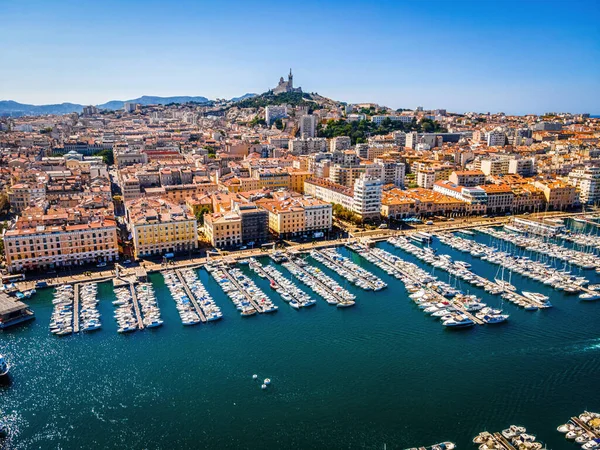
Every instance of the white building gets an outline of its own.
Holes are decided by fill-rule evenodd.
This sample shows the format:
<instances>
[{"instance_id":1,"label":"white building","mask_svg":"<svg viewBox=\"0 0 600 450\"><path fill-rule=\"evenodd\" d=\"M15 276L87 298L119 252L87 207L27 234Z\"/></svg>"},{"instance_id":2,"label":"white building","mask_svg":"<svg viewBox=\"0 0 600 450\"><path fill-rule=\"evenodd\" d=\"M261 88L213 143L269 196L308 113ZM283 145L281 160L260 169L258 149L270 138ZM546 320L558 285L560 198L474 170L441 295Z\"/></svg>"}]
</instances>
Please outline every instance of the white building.
<instances>
[{"instance_id":1,"label":"white building","mask_svg":"<svg viewBox=\"0 0 600 450\"><path fill-rule=\"evenodd\" d=\"M308 114L301 116L300 122L300 131L301 137L306 138L313 138L316 136L316 132L317 116Z\"/></svg>"},{"instance_id":2,"label":"white building","mask_svg":"<svg viewBox=\"0 0 600 450\"><path fill-rule=\"evenodd\" d=\"M354 190L353 212L359 215L364 219L378 218L380 216L383 182L378 178L372 178L364 175L355 181Z\"/></svg>"},{"instance_id":3,"label":"white building","mask_svg":"<svg viewBox=\"0 0 600 450\"><path fill-rule=\"evenodd\" d=\"M287 117L287 105L270 105L265 108L265 120L268 126L271 126L275 120L285 118Z\"/></svg>"},{"instance_id":4,"label":"white building","mask_svg":"<svg viewBox=\"0 0 600 450\"><path fill-rule=\"evenodd\" d=\"M327 138L307 138L305 139L293 139L289 140L288 147L292 154L297 155L303 155L322 152L327 152Z\"/></svg>"},{"instance_id":5,"label":"white building","mask_svg":"<svg viewBox=\"0 0 600 450\"><path fill-rule=\"evenodd\" d=\"M411 123L414 117L415 116L395 115L375 115L377 116L372 116L371 121L376 124L378 124L382 123L385 119L389 119L392 121L398 121L404 123Z\"/></svg>"},{"instance_id":6,"label":"white building","mask_svg":"<svg viewBox=\"0 0 600 450\"><path fill-rule=\"evenodd\" d=\"M137 108L138 104L131 102L125 102L124 105L124 111L128 113L132 113L135 112L136 108Z\"/></svg>"},{"instance_id":7,"label":"white building","mask_svg":"<svg viewBox=\"0 0 600 450\"><path fill-rule=\"evenodd\" d=\"M351 211L363 219L370 219L379 217L380 213L383 183L377 178L373 178L363 174L360 178L355 181L353 188L349 188L323 179L314 179L306 180L304 186L305 194L313 196L326 202L338 204Z\"/></svg>"},{"instance_id":8,"label":"white building","mask_svg":"<svg viewBox=\"0 0 600 450\"><path fill-rule=\"evenodd\" d=\"M600 200L600 167L585 167L587 168L575 169L568 174L570 184L578 188L580 196L580 202L583 204L597 204Z\"/></svg>"},{"instance_id":9,"label":"white building","mask_svg":"<svg viewBox=\"0 0 600 450\"><path fill-rule=\"evenodd\" d=\"M384 184L393 184L399 187L404 187L405 173L405 165L406 164L379 158L374 158L374 165L381 167L380 178Z\"/></svg>"},{"instance_id":10,"label":"white building","mask_svg":"<svg viewBox=\"0 0 600 450\"><path fill-rule=\"evenodd\" d=\"M493 176L504 175L509 173L509 158L492 158L488 159L481 160L480 164L480 170L487 176Z\"/></svg>"},{"instance_id":11,"label":"white building","mask_svg":"<svg viewBox=\"0 0 600 450\"><path fill-rule=\"evenodd\" d=\"M337 150L346 150L351 148L351 138L347 136L339 136L331 139L330 144L330 151L333 152Z\"/></svg>"},{"instance_id":12,"label":"white building","mask_svg":"<svg viewBox=\"0 0 600 450\"><path fill-rule=\"evenodd\" d=\"M493 130L495 131L488 132L487 135L487 144L489 147L494 146L504 146L506 142L506 135L503 131Z\"/></svg>"},{"instance_id":13,"label":"white building","mask_svg":"<svg viewBox=\"0 0 600 450\"><path fill-rule=\"evenodd\" d=\"M533 176L535 173L535 158L529 158L515 159L517 158L509 160L508 174L517 174L526 177Z\"/></svg>"}]
</instances>

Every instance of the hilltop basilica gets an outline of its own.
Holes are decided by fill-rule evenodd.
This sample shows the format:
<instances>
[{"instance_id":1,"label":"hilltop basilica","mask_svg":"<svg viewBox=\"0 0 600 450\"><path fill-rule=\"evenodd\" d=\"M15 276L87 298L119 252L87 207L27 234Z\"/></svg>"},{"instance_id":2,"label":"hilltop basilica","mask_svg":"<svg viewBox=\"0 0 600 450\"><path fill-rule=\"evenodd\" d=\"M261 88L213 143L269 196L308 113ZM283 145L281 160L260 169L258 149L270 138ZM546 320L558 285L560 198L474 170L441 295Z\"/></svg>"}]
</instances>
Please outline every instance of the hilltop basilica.
<instances>
[{"instance_id":1,"label":"hilltop basilica","mask_svg":"<svg viewBox=\"0 0 600 450\"><path fill-rule=\"evenodd\" d=\"M273 88L272 91L275 94L294 92L302 93L302 89L300 87L296 88L293 87L293 77L291 68L288 77L288 81L284 81L284 77L281 77L277 87Z\"/></svg>"}]
</instances>

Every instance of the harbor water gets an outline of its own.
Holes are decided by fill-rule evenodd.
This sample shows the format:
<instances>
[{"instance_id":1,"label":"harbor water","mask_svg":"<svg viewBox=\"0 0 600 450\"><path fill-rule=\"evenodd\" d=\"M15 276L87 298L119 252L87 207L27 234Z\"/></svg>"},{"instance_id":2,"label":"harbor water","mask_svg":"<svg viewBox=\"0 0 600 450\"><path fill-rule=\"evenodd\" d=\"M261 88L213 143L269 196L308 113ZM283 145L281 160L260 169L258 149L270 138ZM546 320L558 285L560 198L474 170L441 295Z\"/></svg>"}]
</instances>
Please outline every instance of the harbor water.
<instances>
[{"instance_id":1,"label":"harbor water","mask_svg":"<svg viewBox=\"0 0 600 450\"><path fill-rule=\"evenodd\" d=\"M424 314L409 298L403 284L346 248L338 251L389 284L380 292L362 291L311 258L306 259L357 296L355 307L342 309L329 305L306 286L298 286L318 301L316 307L292 310L267 283L244 266L240 266L279 307L279 312L243 318L207 271L198 270L199 277L223 312L223 320L184 328L161 274L150 274L165 325L128 334L116 334L112 284L99 284L98 293L102 330L57 338L49 332L53 290L40 291L29 301L37 320L0 333L0 352L12 363L11 377L0 386L0 411L10 426L4 446L10 449L52 448L71 449L89 448L158 449L187 448L253 449L326 448L398 449L450 440L462 448L475 448L470 440L482 430L499 431L513 424L523 425L551 449L580 448L566 441L555 428L586 409L600 412L600 326L600 302L586 302L514 273L511 282L520 289L549 295L554 308L528 312L463 282L462 289L479 296L492 307L502 307L511 316L507 323L449 331L433 318ZM471 264L473 272L493 280L499 267L434 241L435 250ZM386 242L377 246L431 271L432 267ZM600 278L593 270L578 271L597 284ZM501 244L488 236L476 235L478 242ZM438 269L433 273L443 281L450 280L447 273ZM269 389L260 389L263 378L271 378ZM290 279L289 271L276 265ZM265 258L263 264L276 264Z\"/></svg>"}]
</instances>

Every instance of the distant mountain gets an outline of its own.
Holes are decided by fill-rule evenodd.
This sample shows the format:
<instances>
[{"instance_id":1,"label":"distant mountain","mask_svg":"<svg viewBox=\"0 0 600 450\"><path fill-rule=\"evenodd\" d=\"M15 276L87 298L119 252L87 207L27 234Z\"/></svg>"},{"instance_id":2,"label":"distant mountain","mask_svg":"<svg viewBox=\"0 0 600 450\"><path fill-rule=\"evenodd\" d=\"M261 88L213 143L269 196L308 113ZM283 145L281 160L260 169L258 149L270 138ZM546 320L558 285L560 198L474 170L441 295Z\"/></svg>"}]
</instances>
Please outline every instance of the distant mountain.
<instances>
[{"instance_id":1,"label":"distant mountain","mask_svg":"<svg viewBox=\"0 0 600 450\"><path fill-rule=\"evenodd\" d=\"M4 100L0 102L0 116L13 116L36 115L67 114L75 112L80 113L83 111L84 105L69 103L42 105L23 104L10 100ZM171 97L143 96L136 99L122 101L120 100L113 100L101 105L96 106L101 109L116 110L123 108L125 102L137 103L144 106L147 105L158 104L163 105L172 103L176 103L180 104L189 102L204 103L209 103L210 100L202 96L179 96Z\"/></svg>"},{"instance_id":2,"label":"distant mountain","mask_svg":"<svg viewBox=\"0 0 600 450\"><path fill-rule=\"evenodd\" d=\"M247 93L239 97L235 97L230 100L230 101L235 102L241 101L246 99L258 96L258 94L252 93Z\"/></svg>"},{"instance_id":3,"label":"distant mountain","mask_svg":"<svg viewBox=\"0 0 600 450\"><path fill-rule=\"evenodd\" d=\"M0 115L9 116L37 115L60 114L66 114L74 112L82 113L83 105L68 103L44 105L33 105L20 103L10 100L0 101Z\"/></svg>"},{"instance_id":4,"label":"distant mountain","mask_svg":"<svg viewBox=\"0 0 600 450\"><path fill-rule=\"evenodd\" d=\"M126 100L123 101L117 100L110 101L104 104L97 105L98 108L103 109L116 110L124 108L124 103L137 103L143 106L152 105L164 105L172 103L182 104L190 102L203 103L208 103L211 101L207 98L202 96L179 96L169 97L147 96L145 95L136 99Z\"/></svg>"}]
</instances>

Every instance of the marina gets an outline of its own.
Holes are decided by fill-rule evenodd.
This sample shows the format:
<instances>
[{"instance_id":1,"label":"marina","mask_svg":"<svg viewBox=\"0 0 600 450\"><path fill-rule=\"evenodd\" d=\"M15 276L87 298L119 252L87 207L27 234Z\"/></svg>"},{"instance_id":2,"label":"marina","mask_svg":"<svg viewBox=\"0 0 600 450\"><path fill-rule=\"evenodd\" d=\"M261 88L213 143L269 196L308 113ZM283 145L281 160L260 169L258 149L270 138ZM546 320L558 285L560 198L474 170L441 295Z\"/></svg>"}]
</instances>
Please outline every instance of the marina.
<instances>
[{"instance_id":1,"label":"marina","mask_svg":"<svg viewBox=\"0 0 600 450\"><path fill-rule=\"evenodd\" d=\"M341 255L333 248L329 249L324 249L320 251L314 250L310 252L311 257L337 273L346 279L351 283L365 290L371 290L378 291L388 286L383 281L374 275L355 264L347 258Z\"/></svg>"},{"instance_id":2,"label":"marina","mask_svg":"<svg viewBox=\"0 0 600 450\"><path fill-rule=\"evenodd\" d=\"M189 287L183 283L178 274L173 270L163 271L162 273L165 283L168 288L172 298L175 302L181 321L184 326L190 326L198 324L207 320L204 316L200 316L201 311L193 299L193 294L189 291Z\"/></svg>"},{"instance_id":3,"label":"marina","mask_svg":"<svg viewBox=\"0 0 600 450\"><path fill-rule=\"evenodd\" d=\"M541 450L544 445L536 440L536 436L528 433L526 428L518 425L511 425L510 427L499 432L495 432L491 433L486 431L480 433L473 439L473 443L477 445L479 450Z\"/></svg>"},{"instance_id":4,"label":"marina","mask_svg":"<svg viewBox=\"0 0 600 450\"><path fill-rule=\"evenodd\" d=\"M200 280L199 280L195 270L191 269L176 270L180 281L188 289L188 293L201 321L206 322L215 321L221 319L223 315L221 310Z\"/></svg>"},{"instance_id":5,"label":"marina","mask_svg":"<svg viewBox=\"0 0 600 450\"><path fill-rule=\"evenodd\" d=\"M573 276L570 272L566 270L566 265L560 270L551 266L548 262L528 258L530 257L514 255L506 251L500 251L496 248L491 247L474 241L453 235L454 234L437 234L439 241L449 246L462 252L468 253L472 256L500 266L546 285L551 286L555 289L569 293L574 294L585 290L584 286L590 282L587 278L579 276Z\"/></svg>"},{"instance_id":6,"label":"marina","mask_svg":"<svg viewBox=\"0 0 600 450\"><path fill-rule=\"evenodd\" d=\"M500 295L504 298L528 310L534 310L549 307L548 298L540 294L527 292L521 295L514 291L516 290L509 282L497 277L492 281L480 276L469 270L470 264L464 262L459 260L454 260L448 255L436 255L430 247L420 248L413 244L403 237L388 239L388 242L397 247L430 264L434 267L443 269L456 278L461 279L475 286L483 289L487 292L493 295Z\"/></svg>"},{"instance_id":7,"label":"marina","mask_svg":"<svg viewBox=\"0 0 600 450\"><path fill-rule=\"evenodd\" d=\"M321 296L328 304L340 307L349 307L355 304L354 300L355 296L341 286L331 278L318 269L311 266L301 259L297 258L289 258L287 262L283 262L282 266L286 268L291 274L303 283L309 286L315 292Z\"/></svg>"},{"instance_id":8,"label":"marina","mask_svg":"<svg viewBox=\"0 0 600 450\"><path fill-rule=\"evenodd\" d=\"M278 308L260 288L248 277L242 273L240 269L236 268L229 268L223 264L218 265L205 265L204 267L213 277L234 303L242 316L251 316L257 313L269 313L276 312Z\"/></svg>"},{"instance_id":9,"label":"marina","mask_svg":"<svg viewBox=\"0 0 600 450\"><path fill-rule=\"evenodd\" d=\"M421 268L381 249L349 243L348 248L352 249L369 261L375 263L389 274L394 274L397 278L401 279L410 293L409 297L427 314L440 320L443 326L449 328L468 328L475 325L482 325L486 323L500 323L508 320L508 315L503 315L501 311L489 308L474 295L464 295L458 290L428 274ZM473 314L473 312L480 313L484 315Z\"/></svg>"},{"instance_id":10,"label":"marina","mask_svg":"<svg viewBox=\"0 0 600 450\"><path fill-rule=\"evenodd\" d=\"M487 234L497 239L512 243L518 247L525 248L526 250L539 253L555 259L561 260L584 269L595 269L600 267L600 258L594 254L566 248L541 237L525 236L517 235L489 227L487 228L477 228L476 230L481 233Z\"/></svg>"},{"instance_id":11,"label":"marina","mask_svg":"<svg viewBox=\"0 0 600 450\"><path fill-rule=\"evenodd\" d=\"M289 280L280 272L275 267L268 265L264 266L253 257L250 261L250 268L260 276L267 279L270 283L271 288L275 290L285 302L287 302L292 308L297 309L316 305L316 301L298 287L290 280Z\"/></svg>"},{"instance_id":12,"label":"marina","mask_svg":"<svg viewBox=\"0 0 600 450\"><path fill-rule=\"evenodd\" d=\"M580 445L583 450L594 450L600 448L600 414L595 412L583 411L585 412L577 416L573 416L566 424L560 425L557 429L558 432L564 434L566 439Z\"/></svg>"},{"instance_id":13,"label":"marina","mask_svg":"<svg viewBox=\"0 0 600 450\"><path fill-rule=\"evenodd\" d=\"M142 326L137 325L140 329L144 328L153 328L161 326L163 322L161 319L160 311L158 307L154 289L151 283L146 282L142 283L135 284L134 301L137 301L140 306L140 317L142 317Z\"/></svg>"},{"instance_id":14,"label":"marina","mask_svg":"<svg viewBox=\"0 0 600 450\"><path fill-rule=\"evenodd\" d=\"M87 283L83 284L77 284L75 297L77 300L78 307L75 308L75 311L79 311L79 314L75 314L74 319L77 319L76 325L74 325L74 332L78 332L79 330L88 332L98 330L101 328L100 314L98 310L98 300L97 295L98 287L97 283Z\"/></svg>"},{"instance_id":15,"label":"marina","mask_svg":"<svg viewBox=\"0 0 600 450\"><path fill-rule=\"evenodd\" d=\"M118 333L129 333L141 329L139 324L143 324L139 315L139 306L134 306L134 302L133 295L136 294L132 284L115 289L116 300L112 301L116 308L114 314L114 316L119 326L117 330Z\"/></svg>"}]
</instances>

